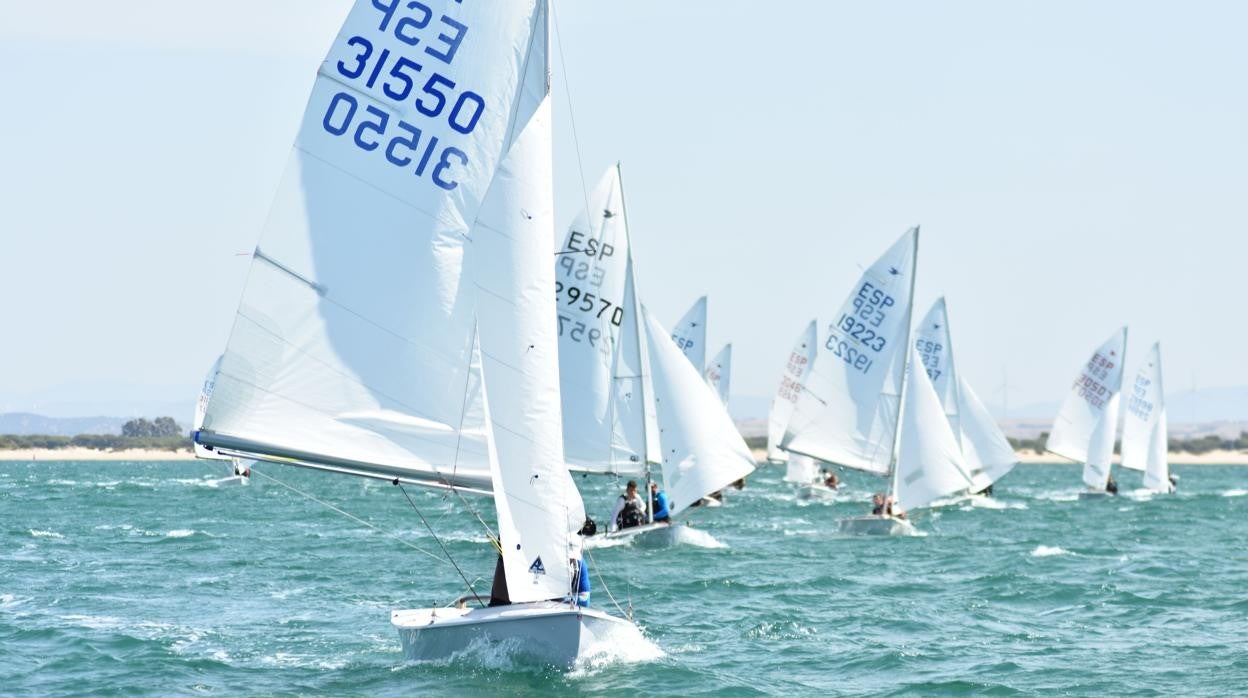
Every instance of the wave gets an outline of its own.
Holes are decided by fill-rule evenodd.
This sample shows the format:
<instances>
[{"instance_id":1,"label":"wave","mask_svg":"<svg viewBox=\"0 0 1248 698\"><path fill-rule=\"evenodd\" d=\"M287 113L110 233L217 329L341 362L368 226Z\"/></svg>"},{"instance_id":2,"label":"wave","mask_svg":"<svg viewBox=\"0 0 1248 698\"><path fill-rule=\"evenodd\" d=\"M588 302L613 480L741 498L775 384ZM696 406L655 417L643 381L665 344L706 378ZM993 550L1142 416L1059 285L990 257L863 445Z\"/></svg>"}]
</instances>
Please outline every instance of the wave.
<instances>
[{"instance_id":1,"label":"wave","mask_svg":"<svg viewBox=\"0 0 1248 698\"><path fill-rule=\"evenodd\" d=\"M1071 552L1057 546L1053 546L1039 545L1029 554L1033 557L1044 557L1066 555L1072 554Z\"/></svg>"},{"instance_id":2,"label":"wave","mask_svg":"<svg viewBox=\"0 0 1248 698\"><path fill-rule=\"evenodd\" d=\"M166 532L165 536L167 538L180 538L189 537L195 534L197 531L190 529L177 529Z\"/></svg>"},{"instance_id":3,"label":"wave","mask_svg":"<svg viewBox=\"0 0 1248 698\"><path fill-rule=\"evenodd\" d=\"M62 534L54 531L47 530L29 529L30 535L37 538L63 539L66 537Z\"/></svg>"},{"instance_id":4,"label":"wave","mask_svg":"<svg viewBox=\"0 0 1248 698\"><path fill-rule=\"evenodd\" d=\"M1242 489L1231 489L1222 493L1222 497L1238 497L1248 495L1248 490Z\"/></svg>"}]
</instances>

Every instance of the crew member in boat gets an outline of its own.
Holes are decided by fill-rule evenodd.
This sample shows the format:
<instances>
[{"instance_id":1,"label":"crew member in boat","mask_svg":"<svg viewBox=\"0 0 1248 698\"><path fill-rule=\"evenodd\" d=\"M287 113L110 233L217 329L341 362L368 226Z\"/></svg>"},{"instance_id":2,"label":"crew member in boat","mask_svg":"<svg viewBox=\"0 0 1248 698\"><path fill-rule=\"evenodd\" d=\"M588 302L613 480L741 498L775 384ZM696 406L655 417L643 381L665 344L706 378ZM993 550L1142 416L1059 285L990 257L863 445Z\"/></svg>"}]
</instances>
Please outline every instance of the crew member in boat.
<instances>
[{"instance_id":1,"label":"crew member in boat","mask_svg":"<svg viewBox=\"0 0 1248 698\"><path fill-rule=\"evenodd\" d=\"M883 516L885 513L885 496L881 493L874 493L872 499L872 504L873 506L871 514L875 516Z\"/></svg>"},{"instance_id":2,"label":"crew member in boat","mask_svg":"<svg viewBox=\"0 0 1248 698\"><path fill-rule=\"evenodd\" d=\"M626 485L626 492L618 498L610 520L614 531L639 526L645 523L647 510L645 501L638 495L636 482L630 479Z\"/></svg>"},{"instance_id":3,"label":"crew member in boat","mask_svg":"<svg viewBox=\"0 0 1248 698\"><path fill-rule=\"evenodd\" d=\"M897 506L894 497L891 495L885 498L885 512L887 516L894 517L900 519L906 519L906 512Z\"/></svg>"},{"instance_id":4,"label":"crew member in boat","mask_svg":"<svg viewBox=\"0 0 1248 698\"><path fill-rule=\"evenodd\" d=\"M670 515L667 496L664 492L660 490L657 482L650 482L650 506L653 513L653 521L656 523L670 523Z\"/></svg>"},{"instance_id":5,"label":"crew member in boat","mask_svg":"<svg viewBox=\"0 0 1248 698\"><path fill-rule=\"evenodd\" d=\"M836 473L830 470L825 470L823 482L824 486L830 489L839 489L839 479Z\"/></svg>"},{"instance_id":6,"label":"crew member in boat","mask_svg":"<svg viewBox=\"0 0 1248 698\"><path fill-rule=\"evenodd\" d=\"M1169 492L1174 493L1177 489L1177 476L1171 474L1167 476L1169 483Z\"/></svg>"},{"instance_id":7,"label":"crew member in boat","mask_svg":"<svg viewBox=\"0 0 1248 698\"><path fill-rule=\"evenodd\" d=\"M591 590L589 573L584 558L578 559L570 559L569 562L573 569L571 592L571 596L575 601L576 605L582 607L590 607L590 600Z\"/></svg>"},{"instance_id":8,"label":"crew member in boat","mask_svg":"<svg viewBox=\"0 0 1248 698\"><path fill-rule=\"evenodd\" d=\"M234 460L234 475L246 478L250 478L250 466L241 464L238 460Z\"/></svg>"},{"instance_id":9,"label":"crew member in boat","mask_svg":"<svg viewBox=\"0 0 1248 698\"><path fill-rule=\"evenodd\" d=\"M1118 485L1111 474L1107 480L1105 489L1107 493L1116 495L1119 490Z\"/></svg>"}]
</instances>

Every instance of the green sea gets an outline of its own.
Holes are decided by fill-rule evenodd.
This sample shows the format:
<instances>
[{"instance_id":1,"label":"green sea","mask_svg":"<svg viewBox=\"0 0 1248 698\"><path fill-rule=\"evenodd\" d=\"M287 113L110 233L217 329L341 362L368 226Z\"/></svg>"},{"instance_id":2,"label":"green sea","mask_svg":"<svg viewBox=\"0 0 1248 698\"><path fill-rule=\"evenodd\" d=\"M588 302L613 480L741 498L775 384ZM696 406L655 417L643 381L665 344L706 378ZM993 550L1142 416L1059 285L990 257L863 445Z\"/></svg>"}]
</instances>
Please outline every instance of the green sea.
<instances>
[{"instance_id":1,"label":"green sea","mask_svg":"<svg viewBox=\"0 0 1248 698\"><path fill-rule=\"evenodd\" d=\"M258 475L248 487L216 488L222 467L204 463L0 462L0 694L9 695L609 695L1242 695L1248 693L1248 467L1178 466L1179 494L1151 497L1138 491L1138 473L1119 474L1125 496L1105 501L1078 501L1079 469L1069 465L1022 465L1000 482L990 507L957 501L914 516L923 537L879 539L841 537L833 533L837 516L862 513L878 480L847 472L847 490L838 503L798 503L777 468L762 467L723 508L701 512L684 544L673 548L609 547L592 550L593 563L621 607L631 606L653 648L616 648L568 672L527 665L501 650L434 663L405 662L389 610L447 604L464 590L455 570L425 554L438 548L400 490L385 483L266 465L256 468L372 524L373 530ZM495 558L480 525L455 497L408 488L412 499L467 574L486 589ZM590 510L605 518L620 482L579 478ZM601 582L594 589L595 606L612 606ZM487 520L493 517L490 500L472 500Z\"/></svg>"}]
</instances>

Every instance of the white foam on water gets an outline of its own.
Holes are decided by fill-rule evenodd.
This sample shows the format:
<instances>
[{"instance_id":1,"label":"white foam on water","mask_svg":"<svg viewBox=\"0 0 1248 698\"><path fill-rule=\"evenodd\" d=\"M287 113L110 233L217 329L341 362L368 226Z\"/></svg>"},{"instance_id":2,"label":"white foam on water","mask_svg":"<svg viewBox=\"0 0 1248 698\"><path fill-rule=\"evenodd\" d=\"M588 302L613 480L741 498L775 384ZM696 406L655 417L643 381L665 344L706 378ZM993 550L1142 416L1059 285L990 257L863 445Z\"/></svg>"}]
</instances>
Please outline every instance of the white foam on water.
<instances>
[{"instance_id":1,"label":"white foam on water","mask_svg":"<svg viewBox=\"0 0 1248 698\"><path fill-rule=\"evenodd\" d=\"M979 508L993 510L1005 510L1009 509L1018 510L1024 510L1028 508L1026 502L1016 501L1007 501L991 497L975 497L970 500L970 505L974 508Z\"/></svg>"},{"instance_id":2,"label":"white foam on water","mask_svg":"<svg viewBox=\"0 0 1248 698\"><path fill-rule=\"evenodd\" d=\"M1066 555L1073 554L1068 551L1060 547L1054 546L1038 545L1030 554L1032 557L1044 557Z\"/></svg>"},{"instance_id":3,"label":"white foam on water","mask_svg":"<svg viewBox=\"0 0 1248 698\"><path fill-rule=\"evenodd\" d=\"M584 543L584 547L588 549L599 549L619 547L630 545L634 539L633 537L625 538L608 538L604 536L593 536L585 539Z\"/></svg>"},{"instance_id":4,"label":"white foam on water","mask_svg":"<svg viewBox=\"0 0 1248 698\"><path fill-rule=\"evenodd\" d=\"M182 538L194 535L197 531L190 529L176 529L167 532L164 537L171 538Z\"/></svg>"},{"instance_id":5,"label":"white foam on water","mask_svg":"<svg viewBox=\"0 0 1248 698\"><path fill-rule=\"evenodd\" d=\"M646 638L639 628L631 625L613 625L610 631L587 646L585 651L577 660L568 676L572 678L577 678L594 675L606 668L623 664L635 664L654 661L666 656L659 646Z\"/></svg>"},{"instance_id":6,"label":"white foam on water","mask_svg":"<svg viewBox=\"0 0 1248 698\"><path fill-rule=\"evenodd\" d=\"M1222 493L1222 497L1238 497L1248 495L1248 490L1244 489L1231 489Z\"/></svg>"},{"instance_id":7,"label":"white foam on water","mask_svg":"<svg viewBox=\"0 0 1248 698\"><path fill-rule=\"evenodd\" d=\"M66 537L58 532L47 530L29 529L30 535L37 538L63 539Z\"/></svg>"},{"instance_id":8,"label":"white foam on water","mask_svg":"<svg viewBox=\"0 0 1248 698\"><path fill-rule=\"evenodd\" d=\"M345 659L330 660L321 658L317 659L293 653L283 652L279 652L261 657L259 661L262 665L276 667L312 668L324 670L337 670L346 667L348 663Z\"/></svg>"},{"instance_id":9,"label":"white foam on water","mask_svg":"<svg viewBox=\"0 0 1248 698\"><path fill-rule=\"evenodd\" d=\"M703 530L690 527L688 525L676 527L675 532L675 545L684 544L707 549L726 549L728 546L716 539L709 533Z\"/></svg>"}]
</instances>

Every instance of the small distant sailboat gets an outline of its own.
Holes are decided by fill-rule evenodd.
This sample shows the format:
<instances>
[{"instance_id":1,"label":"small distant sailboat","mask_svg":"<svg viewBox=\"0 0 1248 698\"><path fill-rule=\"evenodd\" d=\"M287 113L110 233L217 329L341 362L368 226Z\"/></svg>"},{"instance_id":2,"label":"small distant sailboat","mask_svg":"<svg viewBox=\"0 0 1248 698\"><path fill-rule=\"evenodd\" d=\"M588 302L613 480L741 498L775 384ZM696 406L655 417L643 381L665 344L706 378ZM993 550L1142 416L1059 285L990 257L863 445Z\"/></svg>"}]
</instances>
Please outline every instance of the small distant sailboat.
<instances>
[{"instance_id":1,"label":"small distant sailboat","mask_svg":"<svg viewBox=\"0 0 1248 698\"><path fill-rule=\"evenodd\" d=\"M1086 363L1072 385L1058 413L1046 444L1047 451L1084 464L1082 479L1088 490L1080 493L1081 498L1098 498L1114 494L1109 487L1115 438L1119 415L1120 395L1128 329L1124 326L1103 343Z\"/></svg>"},{"instance_id":2,"label":"small distant sailboat","mask_svg":"<svg viewBox=\"0 0 1248 698\"><path fill-rule=\"evenodd\" d=\"M1153 345L1145 361L1138 370L1127 397L1121 444L1121 466L1143 472L1143 484L1147 489L1160 493L1169 493L1175 491L1168 467L1168 439L1165 400L1162 376L1160 342Z\"/></svg>"},{"instance_id":3,"label":"small distant sailboat","mask_svg":"<svg viewBox=\"0 0 1248 698\"><path fill-rule=\"evenodd\" d=\"M732 343L727 343L704 368L703 374L707 383L718 395L722 404L726 407L729 404L732 355Z\"/></svg>"},{"instance_id":4,"label":"small distant sailboat","mask_svg":"<svg viewBox=\"0 0 1248 698\"><path fill-rule=\"evenodd\" d=\"M919 230L913 227L866 270L830 325L826 341L814 360L788 424L781 448L832 463L888 478L890 495L900 507L919 508L939 497L970 487L960 451L926 371L912 371L911 322ZM838 523L844 533L902 535L917 533L910 522L881 506L881 513L843 519Z\"/></svg>"},{"instance_id":5,"label":"small distant sailboat","mask_svg":"<svg viewBox=\"0 0 1248 698\"><path fill-rule=\"evenodd\" d=\"M794 345L785 364L785 369L769 410L767 444L767 460L772 463L782 463L790 460L790 454L779 446L781 442L807 373L814 360L817 349L818 337L817 321L812 319ZM799 473L806 471L799 469Z\"/></svg>"},{"instance_id":6,"label":"small distant sailboat","mask_svg":"<svg viewBox=\"0 0 1248 698\"><path fill-rule=\"evenodd\" d=\"M230 462L231 468L231 474L226 477L210 481L211 485L218 488L239 486L250 484L252 461L246 461L239 458L222 455L206 448L197 442L193 442L193 449L197 458L205 460L222 461ZM214 363L207 374L198 399L196 405L192 428L192 432L198 432L203 426L204 416L215 385L216 377L221 361L220 356Z\"/></svg>"},{"instance_id":7,"label":"small distant sailboat","mask_svg":"<svg viewBox=\"0 0 1248 698\"><path fill-rule=\"evenodd\" d=\"M699 373L704 371L706 359L707 296L704 295L696 300L690 308L673 328L670 336L681 352L686 357Z\"/></svg>"},{"instance_id":8,"label":"small distant sailboat","mask_svg":"<svg viewBox=\"0 0 1248 698\"><path fill-rule=\"evenodd\" d=\"M404 4L356 1L314 84L304 120L271 210L196 442L222 454L492 497L497 511L499 561L488 603L466 579L469 594L449 607L392 611L391 619L409 659L440 659L497 642L515 646L536 662L567 667L602 643L646 643L633 622L578 604L572 583L580 578L584 507L566 466L563 445L553 251L552 128L548 78L549 8L546 0L483 4L443 0Z\"/></svg>"},{"instance_id":9,"label":"small distant sailboat","mask_svg":"<svg viewBox=\"0 0 1248 698\"><path fill-rule=\"evenodd\" d=\"M990 490L996 481L1012 470L1017 464L1017 455L996 422L957 369L954 354L946 302L943 297L938 299L916 328L914 344L921 362L940 400L952 431L956 438L968 469L963 473L971 483L968 494L979 494Z\"/></svg>"}]
</instances>

